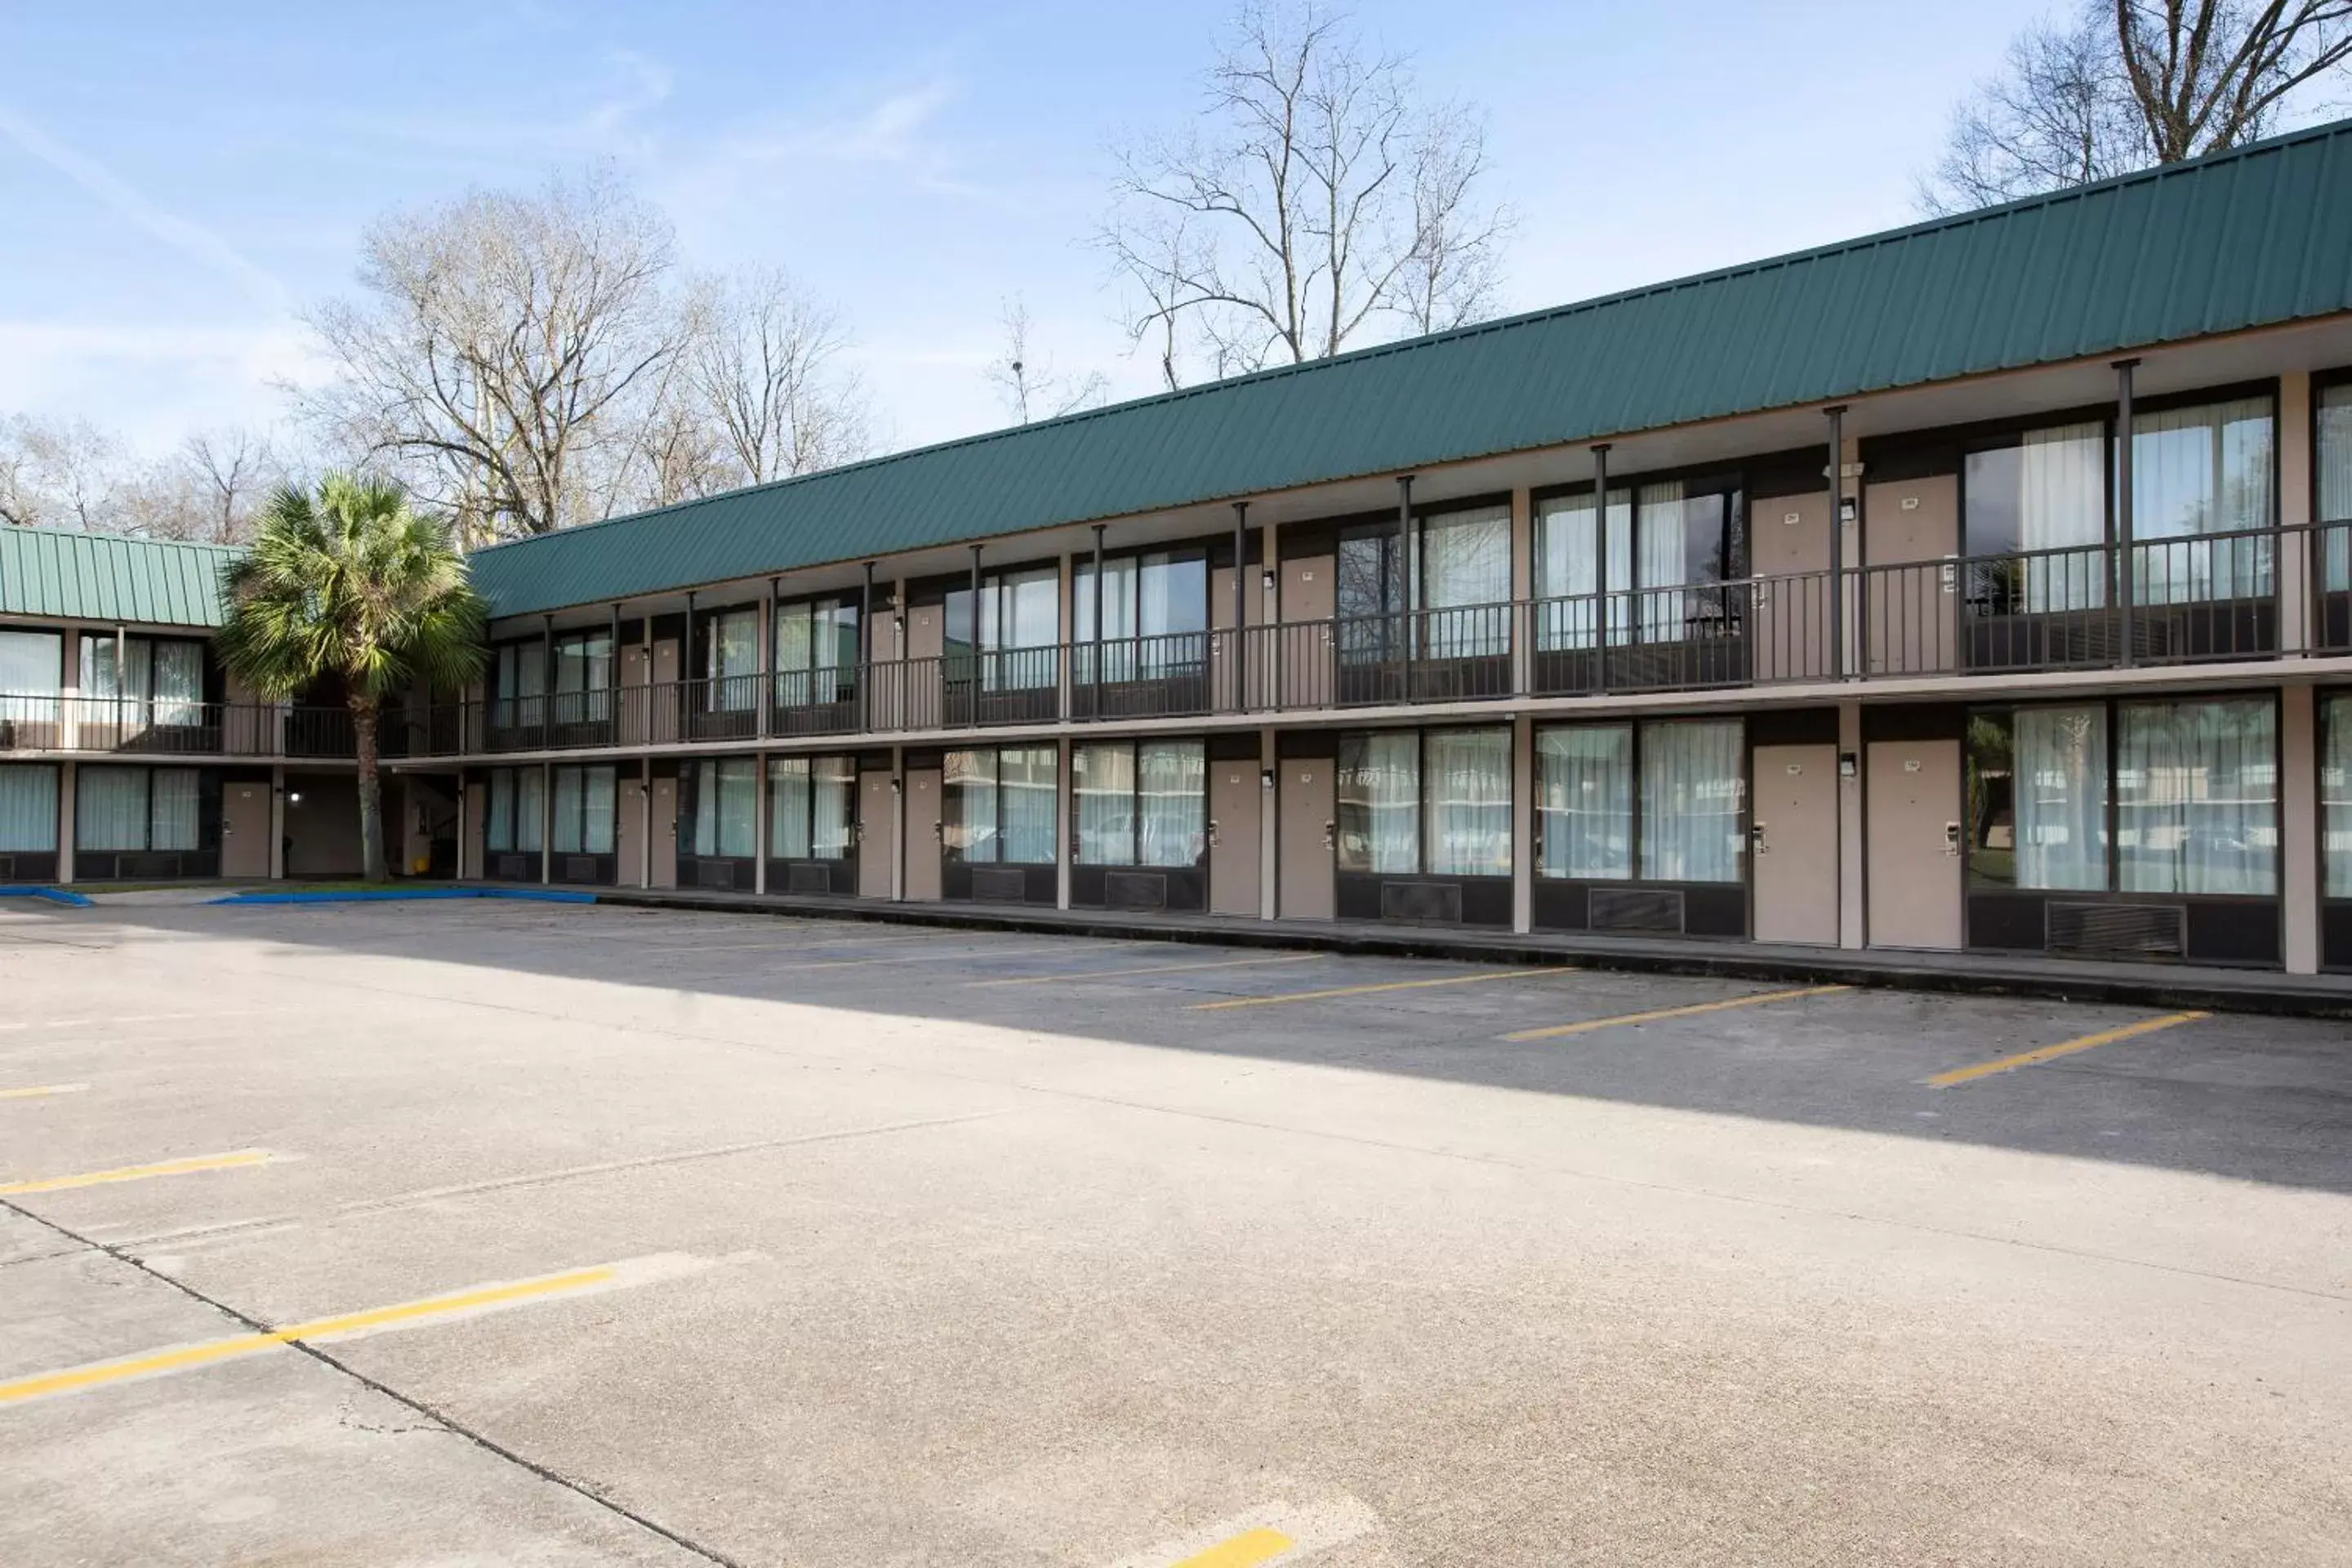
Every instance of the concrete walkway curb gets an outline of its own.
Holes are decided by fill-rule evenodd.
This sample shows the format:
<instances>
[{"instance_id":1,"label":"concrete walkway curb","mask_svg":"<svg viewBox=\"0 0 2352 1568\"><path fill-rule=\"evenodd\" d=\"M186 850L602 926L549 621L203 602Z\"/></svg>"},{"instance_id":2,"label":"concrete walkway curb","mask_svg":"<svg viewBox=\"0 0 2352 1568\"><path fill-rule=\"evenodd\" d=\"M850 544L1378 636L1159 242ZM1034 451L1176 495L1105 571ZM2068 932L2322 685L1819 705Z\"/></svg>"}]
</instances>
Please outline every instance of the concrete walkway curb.
<instances>
[{"instance_id":1,"label":"concrete walkway curb","mask_svg":"<svg viewBox=\"0 0 2352 1568\"><path fill-rule=\"evenodd\" d=\"M482 887L412 889L251 892L237 893L203 900L215 905L292 904L492 899L593 905L603 898L595 892L568 889Z\"/></svg>"},{"instance_id":2,"label":"concrete walkway curb","mask_svg":"<svg viewBox=\"0 0 2352 1568\"><path fill-rule=\"evenodd\" d=\"M1150 916L1106 911L869 903L803 897L613 889L597 893L600 903L974 930L988 930L1537 965L1549 963L1622 971L1960 994L2035 996L2070 1002L2330 1018L2352 1018L2352 979L2202 967L2018 959L1981 953L1871 952L1703 941L1643 940L1349 925L1310 925L1213 916Z\"/></svg>"},{"instance_id":3,"label":"concrete walkway curb","mask_svg":"<svg viewBox=\"0 0 2352 1568\"><path fill-rule=\"evenodd\" d=\"M32 885L0 885L0 897L18 897L40 900L71 907L90 907L94 901L87 896L63 888Z\"/></svg>"}]
</instances>

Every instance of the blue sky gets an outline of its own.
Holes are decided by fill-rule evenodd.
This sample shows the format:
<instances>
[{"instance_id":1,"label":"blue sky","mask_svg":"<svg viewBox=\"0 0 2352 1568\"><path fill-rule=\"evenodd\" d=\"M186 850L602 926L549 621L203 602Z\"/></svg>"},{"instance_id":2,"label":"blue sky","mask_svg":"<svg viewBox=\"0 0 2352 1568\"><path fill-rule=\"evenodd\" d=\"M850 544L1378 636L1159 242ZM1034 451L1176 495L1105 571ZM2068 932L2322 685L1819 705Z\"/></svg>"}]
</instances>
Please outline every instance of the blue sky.
<instances>
[{"instance_id":1,"label":"blue sky","mask_svg":"<svg viewBox=\"0 0 2352 1568\"><path fill-rule=\"evenodd\" d=\"M314 374L296 312L350 286L359 231L383 211L611 158L673 216L690 264L783 263L839 310L895 445L918 445L1003 422L982 368L998 351L1001 301L1025 298L1034 342L1063 370L1103 369L1121 394L1153 390L1150 364L1126 356L1116 291L1087 240L1104 205L1111 142L1188 117L1226 4L824 5L520 3L83 5L19 0L0 13L0 411L87 417L157 451L190 428L277 418L276 378ZM1534 308L1911 221L1913 176L1933 160L1952 100L1996 66L2010 34L2046 8L2020 0L1826 0L1807 5L1367 3L1357 9L1365 32L1412 58L1425 88L1486 106L1498 194L1519 214L1506 287L1512 308Z\"/></svg>"}]
</instances>

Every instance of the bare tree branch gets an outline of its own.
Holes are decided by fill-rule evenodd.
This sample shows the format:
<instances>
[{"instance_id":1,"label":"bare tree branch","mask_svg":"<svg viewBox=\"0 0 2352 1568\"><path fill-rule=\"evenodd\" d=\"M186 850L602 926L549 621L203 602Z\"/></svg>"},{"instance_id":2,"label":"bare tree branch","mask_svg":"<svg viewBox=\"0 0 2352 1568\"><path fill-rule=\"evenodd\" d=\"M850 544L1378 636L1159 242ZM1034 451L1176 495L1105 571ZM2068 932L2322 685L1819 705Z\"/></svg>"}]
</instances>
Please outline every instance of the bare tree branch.
<instances>
[{"instance_id":1,"label":"bare tree branch","mask_svg":"<svg viewBox=\"0 0 2352 1568\"><path fill-rule=\"evenodd\" d=\"M1052 418L1102 405L1108 395L1108 380L1098 370L1079 377L1057 374L1051 362L1033 350L1030 336L1031 322L1025 302L1016 299L1004 303L999 314L1006 345L1003 356L988 364L984 373L1013 422L1024 425L1035 418Z\"/></svg>"}]
</instances>

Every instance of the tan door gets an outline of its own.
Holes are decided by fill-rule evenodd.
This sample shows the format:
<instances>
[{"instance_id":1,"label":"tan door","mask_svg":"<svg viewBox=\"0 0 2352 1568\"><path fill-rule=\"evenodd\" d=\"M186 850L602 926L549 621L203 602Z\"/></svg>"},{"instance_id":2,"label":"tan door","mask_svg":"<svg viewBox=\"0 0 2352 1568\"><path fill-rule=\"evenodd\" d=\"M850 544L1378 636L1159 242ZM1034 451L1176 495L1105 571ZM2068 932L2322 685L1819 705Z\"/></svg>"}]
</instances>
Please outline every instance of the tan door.
<instances>
[{"instance_id":1,"label":"tan door","mask_svg":"<svg viewBox=\"0 0 2352 1568\"><path fill-rule=\"evenodd\" d=\"M1959 552L1957 481L1951 475L1866 486L1864 502L1870 563L1864 607L1868 621L1864 640L1870 674L1935 674L1957 670L1959 602L1965 591L1954 561Z\"/></svg>"},{"instance_id":2,"label":"tan door","mask_svg":"<svg viewBox=\"0 0 2352 1568\"><path fill-rule=\"evenodd\" d=\"M1956 951L1962 943L1962 862L1959 850L1960 748L1957 740L1874 742L1866 749L1866 844L1868 934L1871 947Z\"/></svg>"},{"instance_id":3,"label":"tan door","mask_svg":"<svg viewBox=\"0 0 2352 1568\"><path fill-rule=\"evenodd\" d=\"M677 739L681 700L674 685L680 678L680 649L677 639L666 639L654 644L652 665L653 688L650 695L647 728L656 742L670 742Z\"/></svg>"},{"instance_id":4,"label":"tan door","mask_svg":"<svg viewBox=\"0 0 2352 1568\"><path fill-rule=\"evenodd\" d=\"M619 886L627 887L639 886L646 869L643 862L645 788L642 779L623 777L617 791L616 879Z\"/></svg>"},{"instance_id":5,"label":"tan door","mask_svg":"<svg viewBox=\"0 0 2352 1568\"><path fill-rule=\"evenodd\" d=\"M653 781L653 806L650 837L652 854L652 886L658 888L676 888L677 881L677 784L676 779L657 777Z\"/></svg>"},{"instance_id":6,"label":"tan door","mask_svg":"<svg viewBox=\"0 0 2352 1568\"><path fill-rule=\"evenodd\" d=\"M1821 494L1757 500L1750 510L1750 551L1757 584L1754 634L1754 674L1759 680L1829 679L1832 675L1829 659L1830 561L1829 501L1825 488Z\"/></svg>"},{"instance_id":7,"label":"tan door","mask_svg":"<svg viewBox=\"0 0 2352 1568\"><path fill-rule=\"evenodd\" d=\"M1211 832L1209 894L1212 912L1255 918L1260 913L1262 784L1255 760L1211 760L1209 800Z\"/></svg>"},{"instance_id":8,"label":"tan door","mask_svg":"<svg viewBox=\"0 0 2352 1568\"><path fill-rule=\"evenodd\" d=\"M268 879L270 867L271 785L260 783L226 784L223 790L222 820L221 876L230 879Z\"/></svg>"},{"instance_id":9,"label":"tan door","mask_svg":"<svg viewBox=\"0 0 2352 1568\"><path fill-rule=\"evenodd\" d=\"M1336 832L1335 761L1329 758L1294 758L1279 763L1277 773L1280 805L1277 894L1281 916L1286 919L1331 920L1336 912L1334 843Z\"/></svg>"},{"instance_id":10,"label":"tan door","mask_svg":"<svg viewBox=\"0 0 2352 1568\"><path fill-rule=\"evenodd\" d=\"M858 832L856 849L858 859L857 886L859 897L882 900L889 899L896 839L896 802L889 773L868 771L859 773Z\"/></svg>"},{"instance_id":11,"label":"tan door","mask_svg":"<svg viewBox=\"0 0 2352 1568\"><path fill-rule=\"evenodd\" d=\"M946 612L943 603L913 606L908 613L908 659L901 670L897 700L901 728L924 729L939 726L944 719L944 637ZM916 828L917 817L908 815L910 858L924 842Z\"/></svg>"},{"instance_id":12,"label":"tan door","mask_svg":"<svg viewBox=\"0 0 2352 1568\"><path fill-rule=\"evenodd\" d=\"M1284 561L1279 571L1279 612L1283 625L1264 655L1275 665L1272 673L1282 707L1326 707L1336 700L1336 647L1330 621L1336 613L1336 559L1331 555L1320 555Z\"/></svg>"},{"instance_id":13,"label":"tan door","mask_svg":"<svg viewBox=\"0 0 2352 1568\"><path fill-rule=\"evenodd\" d=\"M1838 793L1835 745L1759 745L1754 750L1751 828L1755 940L1759 942L1836 945L1838 939Z\"/></svg>"},{"instance_id":14,"label":"tan door","mask_svg":"<svg viewBox=\"0 0 2352 1568\"><path fill-rule=\"evenodd\" d=\"M467 879L480 879L484 874L484 850L487 817L487 787L483 783L467 784L465 791L465 831L460 843L460 877Z\"/></svg>"},{"instance_id":15,"label":"tan door","mask_svg":"<svg viewBox=\"0 0 2352 1568\"><path fill-rule=\"evenodd\" d=\"M939 901L942 896L942 858L941 828L943 806L942 774L939 767L907 770L905 781L905 823L907 835L905 895L908 901Z\"/></svg>"}]
</instances>

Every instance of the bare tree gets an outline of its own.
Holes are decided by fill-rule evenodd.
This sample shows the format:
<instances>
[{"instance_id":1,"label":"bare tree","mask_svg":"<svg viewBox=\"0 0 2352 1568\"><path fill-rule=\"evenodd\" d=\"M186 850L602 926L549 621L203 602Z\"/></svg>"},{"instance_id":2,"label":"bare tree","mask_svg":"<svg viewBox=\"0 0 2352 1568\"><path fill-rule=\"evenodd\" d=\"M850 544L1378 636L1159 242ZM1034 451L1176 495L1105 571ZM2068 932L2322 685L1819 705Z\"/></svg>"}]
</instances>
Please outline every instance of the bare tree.
<instances>
[{"instance_id":1,"label":"bare tree","mask_svg":"<svg viewBox=\"0 0 2352 1568\"><path fill-rule=\"evenodd\" d=\"M1016 298L1002 305L999 321L1004 334L1004 353L986 367L985 374L1014 423L1025 425L1036 418L1056 417L1086 408L1100 406L1108 395L1108 380L1099 370L1081 376L1058 374L1050 360L1032 349L1030 315L1024 301Z\"/></svg>"},{"instance_id":2,"label":"bare tree","mask_svg":"<svg viewBox=\"0 0 2352 1568\"><path fill-rule=\"evenodd\" d=\"M287 470L268 439L240 426L193 434L185 439L174 465L197 500L205 540L216 543L241 543L251 537L257 510L268 493L286 481Z\"/></svg>"},{"instance_id":3,"label":"bare tree","mask_svg":"<svg viewBox=\"0 0 2352 1568\"><path fill-rule=\"evenodd\" d=\"M1493 309L1507 216L1478 200L1487 169L1481 120L1461 104L1422 105L1404 59L1366 50L1343 13L1316 0L1249 0L1209 73L1202 121L1183 134L1122 150L1113 213L1097 237L1115 267L1142 296L1126 323L1137 344L1158 338L1163 380L1178 386L1193 354L1218 374L1339 353L1383 315L1456 324Z\"/></svg>"},{"instance_id":4,"label":"bare tree","mask_svg":"<svg viewBox=\"0 0 2352 1568\"><path fill-rule=\"evenodd\" d=\"M118 500L129 475L127 456L121 441L84 419L47 420L19 415L0 425L0 511L11 524L110 531L118 531Z\"/></svg>"},{"instance_id":5,"label":"bare tree","mask_svg":"<svg viewBox=\"0 0 2352 1568\"><path fill-rule=\"evenodd\" d=\"M2083 0L2072 16L2028 28L2011 42L2002 74L1983 83L1954 110L1944 154L1917 194L1922 209L1934 213L1967 210L2226 149L2273 132L2352 56L2352 0Z\"/></svg>"},{"instance_id":6,"label":"bare tree","mask_svg":"<svg viewBox=\"0 0 2352 1568\"><path fill-rule=\"evenodd\" d=\"M758 484L839 465L866 455L872 447L866 394L856 375L839 365L849 341L835 312L804 292L780 268L743 273L708 288L687 348L681 384L688 405L714 429L733 485Z\"/></svg>"},{"instance_id":7,"label":"bare tree","mask_svg":"<svg viewBox=\"0 0 2352 1568\"><path fill-rule=\"evenodd\" d=\"M555 179L531 195L478 191L437 210L394 215L365 233L360 278L365 296L320 306L308 319L341 374L324 389L297 393L298 406L335 445L394 471L427 504L455 514L469 540L543 532L588 519L610 489L608 468L627 459L632 418L643 414L651 383L683 346L683 321L668 293L675 256L669 223L604 170L577 180Z\"/></svg>"}]
</instances>

